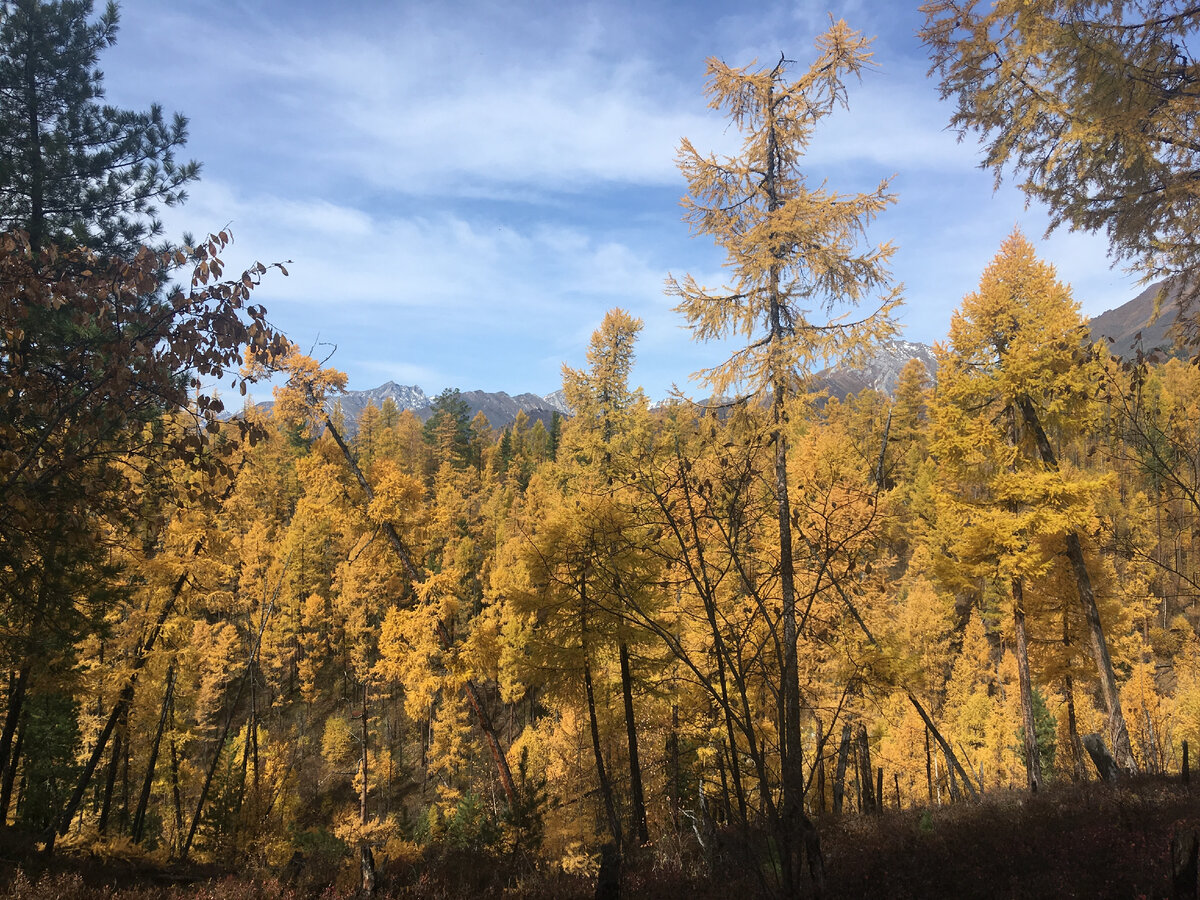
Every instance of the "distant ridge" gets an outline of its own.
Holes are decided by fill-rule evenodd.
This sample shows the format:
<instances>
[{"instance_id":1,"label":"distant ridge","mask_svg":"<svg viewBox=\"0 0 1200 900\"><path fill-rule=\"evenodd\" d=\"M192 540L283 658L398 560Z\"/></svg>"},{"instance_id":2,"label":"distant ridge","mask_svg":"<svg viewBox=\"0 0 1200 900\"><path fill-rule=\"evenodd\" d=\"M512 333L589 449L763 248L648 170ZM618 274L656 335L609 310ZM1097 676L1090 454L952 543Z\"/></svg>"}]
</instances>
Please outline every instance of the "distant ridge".
<instances>
[{"instance_id":1,"label":"distant ridge","mask_svg":"<svg viewBox=\"0 0 1200 900\"><path fill-rule=\"evenodd\" d=\"M1132 300L1116 308L1102 313L1090 321L1092 341L1108 340L1113 354L1129 360L1137 354L1135 346L1139 333L1143 353L1160 350L1168 355L1182 355L1169 331L1177 316L1179 291L1175 289L1163 302L1160 314L1155 319L1154 312L1156 300L1165 282L1159 282L1147 288Z\"/></svg>"},{"instance_id":2,"label":"distant ridge","mask_svg":"<svg viewBox=\"0 0 1200 900\"><path fill-rule=\"evenodd\" d=\"M931 381L936 380L938 365L932 347L924 343L901 340L889 340L881 343L861 366L837 365L818 372L815 377L817 390L827 390L830 396L841 400L867 389L890 395L894 393L901 372L910 360L917 359L924 365Z\"/></svg>"},{"instance_id":3,"label":"distant ridge","mask_svg":"<svg viewBox=\"0 0 1200 900\"><path fill-rule=\"evenodd\" d=\"M474 390L460 393L460 397L468 405L470 417L483 412L492 428L502 429L512 424L523 410L532 424L536 420L541 421L548 428L555 413L566 415L569 410L560 390L543 397L530 393L523 393L513 396L505 392L489 392ZM361 391L349 390L330 399L325 406L329 413L340 403L347 436L353 436L357 429L357 423L363 411L372 404L380 408L390 399L400 411L410 410L424 423L432 414L431 405L433 401L418 385L400 385L389 381L379 387ZM260 409L270 409L273 405L273 400L258 404Z\"/></svg>"}]
</instances>

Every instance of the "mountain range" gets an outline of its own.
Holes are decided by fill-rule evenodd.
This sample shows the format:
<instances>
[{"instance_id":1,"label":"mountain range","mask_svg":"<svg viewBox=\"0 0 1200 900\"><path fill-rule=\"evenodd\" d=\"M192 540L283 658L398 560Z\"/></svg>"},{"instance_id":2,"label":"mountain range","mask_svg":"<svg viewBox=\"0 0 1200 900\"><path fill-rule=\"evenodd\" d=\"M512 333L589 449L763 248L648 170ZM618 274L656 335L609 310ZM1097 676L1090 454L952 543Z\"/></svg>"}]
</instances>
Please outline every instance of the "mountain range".
<instances>
[{"instance_id":1,"label":"mountain range","mask_svg":"<svg viewBox=\"0 0 1200 900\"><path fill-rule=\"evenodd\" d=\"M1139 338L1144 352L1159 349L1167 353L1179 353L1168 330L1178 308L1178 292L1170 296L1159 315L1155 316L1155 304L1162 283L1149 287L1132 300L1091 320L1092 340L1108 340L1113 353L1125 357L1133 356ZM883 343L859 366L835 365L816 374L816 387L840 399L868 388L890 394L894 391L900 372L911 359L919 359L931 377L936 379L937 361L931 345L895 339ZM516 394L472 390L459 393L473 415L482 411L493 428L504 428L512 424L521 410L531 421L538 420L548 427L554 414L571 415L561 390L542 396L530 393ZM401 410L411 410L422 422L432 416L432 399L417 385L399 385L390 381L370 390L345 392L334 401L340 403L347 431L352 435L361 412L370 404L380 407L389 399Z\"/></svg>"},{"instance_id":2,"label":"mountain range","mask_svg":"<svg viewBox=\"0 0 1200 900\"><path fill-rule=\"evenodd\" d=\"M531 422L538 420L548 427L555 414L570 414L561 390L542 397L528 392L512 396L505 392L489 392L473 390L461 392L458 397L467 404L472 417L481 411L494 428L503 428L513 423L519 412L524 411ZM423 422L429 419L433 413L433 400L417 385L400 385L390 381L373 389L362 391L349 390L335 398L334 403L340 403L347 431L351 435L355 430L355 424L364 409L371 404L381 408L385 401L391 400L400 411L410 410Z\"/></svg>"}]
</instances>

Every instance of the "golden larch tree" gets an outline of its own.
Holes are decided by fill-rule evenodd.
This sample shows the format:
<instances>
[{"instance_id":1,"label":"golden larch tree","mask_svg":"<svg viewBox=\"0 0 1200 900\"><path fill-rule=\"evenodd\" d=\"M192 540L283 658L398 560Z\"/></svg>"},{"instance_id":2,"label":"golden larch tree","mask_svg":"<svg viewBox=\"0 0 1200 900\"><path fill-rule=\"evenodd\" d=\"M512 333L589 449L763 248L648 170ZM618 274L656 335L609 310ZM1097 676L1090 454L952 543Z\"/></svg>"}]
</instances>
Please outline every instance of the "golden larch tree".
<instances>
[{"instance_id":1,"label":"golden larch tree","mask_svg":"<svg viewBox=\"0 0 1200 900\"><path fill-rule=\"evenodd\" d=\"M898 289L889 287L891 245L870 246L865 240L865 227L894 200L886 179L873 191L848 195L809 185L799 166L818 122L847 101L846 83L871 63L870 41L840 20L816 40L818 58L798 79L788 80L789 61L782 58L772 67L733 67L713 58L708 63L710 107L725 112L744 136L740 154L728 158L702 154L685 137L677 161L690 186L683 213L695 234L709 236L726 252L731 285L715 291L690 277L668 278L667 287L698 341L743 336L748 343L720 365L698 373L719 397L734 392L771 397L772 431L776 454L774 485L778 521L784 657L781 697L783 794L780 835L787 850L783 855L784 891L795 890L799 841L804 835L814 878L822 878L815 832L803 810L804 777L801 763L796 604L786 436L783 426L788 398L797 394L809 374L835 357L860 354L874 341L892 334L890 314L899 301ZM876 295L880 303L862 318L850 320L845 311Z\"/></svg>"}]
</instances>

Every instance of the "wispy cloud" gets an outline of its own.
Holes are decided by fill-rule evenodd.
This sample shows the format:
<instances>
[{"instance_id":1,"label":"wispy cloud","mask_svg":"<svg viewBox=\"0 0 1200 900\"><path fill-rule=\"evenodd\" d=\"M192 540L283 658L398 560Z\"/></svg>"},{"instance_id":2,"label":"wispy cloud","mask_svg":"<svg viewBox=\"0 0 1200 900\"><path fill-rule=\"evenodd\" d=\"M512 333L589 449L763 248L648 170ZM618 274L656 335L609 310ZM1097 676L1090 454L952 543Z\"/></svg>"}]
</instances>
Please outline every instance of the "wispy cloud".
<instances>
[{"instance_id":1,"label":"wispy cloud","mask_svg":"<svg viewBox=\"0 0 1200 900\"><path fill-rule=\"evenodd\" d=\"M228 265L291 260L291 278L270 277L258 293L276 322L302 343L329 340L356 388L391 378L435 391L445 386L547 391L557 386L561 361L582 366L588 338L608 308L620 305L646 320L634 376L658 397L692 371L723 359L724 348L693 344L661 286L668 271L717 286L724 282L721 253L704 237L690 242L674 203L686 188L674 164L679 139L686 135L702 152L735 153L740 138L703 97L704 58L770 63L784 50L801 72L813 55L812 39L829 24L824 3L765 0L735 7L713 2L566 4L536 1L448 4L364 2L336 6L304 0L216 0L202 5L123 0L121 41L103 61L113 102L141 108L157 100L192 117L190 152L207 166L187 208L168 211L169 234L232 227L237 240ZM823 120L803 166L812 179L840 191L864 190L894 173L899 202L870 228L873 239L896 241L895 274L908 284L910 336L929 341L944 334L950 315L1015 223L1040 239L1046 218L1007 186L993 195L990 175L978 171L976 146L944 130L950 112L924 74L928 63L914 33L921 15L907 6L847 0L832 10L856 28L879 33L875 68L849 88L850 107ZM1129 279L1108 269L1102 238L1063 232L1040 246L1091 313L1132 297Z\"/></svg>"}]
</instances>

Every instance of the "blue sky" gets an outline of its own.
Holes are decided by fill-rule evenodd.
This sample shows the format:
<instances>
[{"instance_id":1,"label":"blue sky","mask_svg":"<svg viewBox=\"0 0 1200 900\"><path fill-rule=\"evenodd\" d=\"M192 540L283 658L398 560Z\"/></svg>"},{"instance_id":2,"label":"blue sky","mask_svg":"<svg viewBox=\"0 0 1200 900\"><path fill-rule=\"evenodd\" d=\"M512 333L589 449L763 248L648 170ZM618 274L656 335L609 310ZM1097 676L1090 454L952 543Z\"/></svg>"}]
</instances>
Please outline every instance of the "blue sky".
<instances>
[{"instance_id":1,"label":"blue sky","mask_svg":"<svg viewBox=\"0 0 1200 900\"><path fill-rule=\"evenodd\" d=\"M1017 224L1073 288L1086 314L1095 315L1137 295L1136 279L1110 266L1103 237L1061 231L1042 241L1047 216L1006 183L996 192L972 138L957 143L915 31L922 21L915 1L861 0L825 6L805 2L384 2L380 0L163 3L159 0L124 0L118 42L101 57L110 103L140 109L155 101L191 120L187 155L202 162L203 172L186 205L164 215L169 235L233 229L228 268L291 259L290 278L272 274L255 297L295 342L322 355L337 345L330 364L346 372L355 390L393 380L435 393L445 387L545 394L560 387L562 363L582 367L588 339L608 309L619 305L645 321L632 380L657 399L675 385L700 392L688 375L724 359L721 347L694 343L662 289L666 275L691 273L708 285L721 283L722 253L706 238L691 238L677 203L687 188L674 163L679 140L687 135L699 150L734 150L734 134L704 100L705 60L714 55L735 66L787 56L805 67L831 14L875 38L875 69L850 88L850 110L826 118L810 150L806 172L839 191L863 190L890 176L899 201L872 226L871 238L895 242L894 275L905 285L904 338L928 342L944 338L952 311Z\"/></svg>"}]
</instances>

